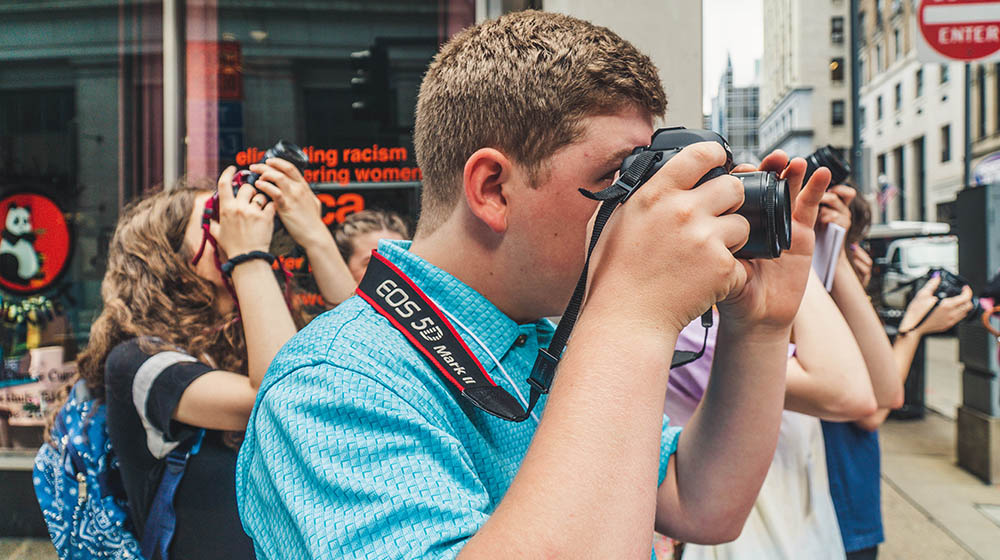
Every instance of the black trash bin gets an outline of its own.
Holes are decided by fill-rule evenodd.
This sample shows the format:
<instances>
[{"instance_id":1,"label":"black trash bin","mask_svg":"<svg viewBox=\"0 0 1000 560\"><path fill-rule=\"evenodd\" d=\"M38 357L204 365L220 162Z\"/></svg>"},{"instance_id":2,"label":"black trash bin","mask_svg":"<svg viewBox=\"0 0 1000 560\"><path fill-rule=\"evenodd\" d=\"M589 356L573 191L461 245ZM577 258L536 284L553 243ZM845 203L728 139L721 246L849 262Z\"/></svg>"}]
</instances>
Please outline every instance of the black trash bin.
<instances>
[{"instance_id":1,"label":"black trash bin","mask_svg":"<svg viewBox=\"0 0 1000 560\"><path fill-rule=\"evenodd\" d=\"M889 417L894 419L907 420L922 419L925 415L926 366L925 339L922 337L914 356L904 386L904 405L898 409L891 411ZM894 339L896 329L887 327L890 337Z\"/></svg>"}]
</instances>

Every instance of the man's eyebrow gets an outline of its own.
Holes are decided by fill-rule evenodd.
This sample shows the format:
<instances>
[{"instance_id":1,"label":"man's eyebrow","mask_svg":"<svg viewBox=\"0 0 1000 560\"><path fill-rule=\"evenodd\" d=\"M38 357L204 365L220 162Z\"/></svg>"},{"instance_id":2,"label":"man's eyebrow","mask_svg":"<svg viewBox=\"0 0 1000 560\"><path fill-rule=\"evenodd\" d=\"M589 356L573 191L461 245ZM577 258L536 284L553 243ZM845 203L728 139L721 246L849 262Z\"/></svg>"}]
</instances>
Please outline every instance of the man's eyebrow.
<instances>
[{"instance_id":1,"label":"man's eyebrow","mask_svg":"<svg viewBox=\"0 0 1000 560\"><path fill-rule=\"evenodd\" d=\"M621 150L608 157L602 162L601 167L602 170L613 168L617 169L621 164L625 157L631 154L634 148L630 147Z\"/></svg>"}]
</instances>

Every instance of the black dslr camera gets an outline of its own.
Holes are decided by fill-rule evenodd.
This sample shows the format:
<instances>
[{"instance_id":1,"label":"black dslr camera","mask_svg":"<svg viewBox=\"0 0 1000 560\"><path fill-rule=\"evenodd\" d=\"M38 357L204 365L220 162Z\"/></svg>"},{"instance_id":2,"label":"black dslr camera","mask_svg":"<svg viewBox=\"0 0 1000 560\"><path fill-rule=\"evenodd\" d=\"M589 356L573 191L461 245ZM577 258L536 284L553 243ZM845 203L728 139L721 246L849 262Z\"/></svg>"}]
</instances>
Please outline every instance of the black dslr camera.
<instances>
[{"instance_id":1,"label":"black dslr camera","mask_svg":"<svg viewBox=\"0 0 1000 560\"><path fill-rule=\"evenodd\" d=\"M960 295L964 287L969 284L964 278L949 271L943 268L932 268L928 273L918 279L913 288L910 299L932 278L935 273L939 273L941 281L934 294L939 299L943 299ZM976 321L980 318L984 311L977 297L973 296L972 300L973 308L962 321Z\"/></svg>"},{"instance_id":2,"label":"black dslr camera","mask_svg":"<svg viewBox=\"0 0 1000 560\"><path fill-rule=\"evenodd\" d=\"M262 157L257 163L266 163L267 159L272 158L278 158L286 160L296 166L300 172L303 172L310 160L303 150L294 144L279 139L276 144L267 150ZM232 183L235 195L239 189L244 183L253 186L260 175L245 169L237 172L233 178Z\"/></svg>"},{"instance_id":3,"label":"black dslr camera","mask_svg":"<svg viewBox=\"0 0 1000 560\"><path fill-rule=\"evenodd\" d=\"M736 212L750 222L750 234L746 245L734 255L743 259L780 257L782 251L789 249L791 241L791 203L789 189L786 181L778 178L775 172L754 172L733 174L743 182L745 197L744 203ZM700 179L696 186L721 175L730 173L733 167L732 153L727 141L720 135L711 131L671 127L657 130L653 135L649 146L637 147L622 163L621 172L623 176L641 152L655 152L657 157L642 178L639 184L644 183L685 146L702 141L713 141L722 145L728 155L724 167L714 169Z\"/></svg>"},{"instance_id":4,"label":"black dslr camera","mask_svg":"<svg viewBox=\"0 0 1000 560\"><path fill-rule=\"evenodd\" d=\"M805 175L803 179L803 185L807 184L813 173L820 167L827 167L831 172L831 177L830 186L841 184L850 176L851 170L850 166L831 145L827 145L818 149L814 152L805 158L807 162L807 167Z\"/></svg>"},{"instance_id":5,"label":"black dslr camera","mask_svg":"<svg viewBox=\"0 0 1000 560\"><path fill-rule=\"evenodd\" d=\"M279 139L276 144L267 150L258 163L265 163L267 159L274 157L284 159L297 167L301 173L309 163L308 157L301 148L289 142ZM245 184L254 185L260 175L245 169L239 171L233 176L231 184L234 196L238 194L240 187ZM205 209L207 219L219 222L219 209L218 192L215 192ZM276 227L280 226L280 220L276 217ZM266 197L270 201L265 192L258 191Z\"/></svg>"}]
</instances>

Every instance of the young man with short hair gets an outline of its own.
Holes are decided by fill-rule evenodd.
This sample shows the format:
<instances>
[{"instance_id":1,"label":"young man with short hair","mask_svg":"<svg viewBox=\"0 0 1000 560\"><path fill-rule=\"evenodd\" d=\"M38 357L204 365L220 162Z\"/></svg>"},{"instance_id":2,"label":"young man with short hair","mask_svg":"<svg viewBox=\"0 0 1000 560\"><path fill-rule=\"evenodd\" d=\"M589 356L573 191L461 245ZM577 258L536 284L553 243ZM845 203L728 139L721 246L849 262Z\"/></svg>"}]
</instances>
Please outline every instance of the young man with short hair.
<instances>
[{"instance_id":1,"label":"young man with short hair","mask_svg":"<svg viewBox=\"0 0 1000 560\"><path fill-rule=\"evenodd\" d=\"M726 158L721 145L701 142L679 152L610 218L592 261L588 296L553 385L531 418L518 423L491 416L457 396L404 334L363 298L353 298L313 322L281 351L263 383L240 456L237 478L241 516L261 558L387 558L649 557L653 529L690 542L719 542L736 538L760 487L775 447L782 408L787 340L810 267L815 213L830 174L819 170L795 201L792 248L776 261L738 261L732 253L747 241L748 221L732 212L743 203L742 183L728 175L691 187ZM418 101L415 142L424 177L422 212L414 242L382 242L378 253L440 308L492 379L510 394L523 394L539 348L547 348L554 328L544 317L562 314L584 263L589 221L598 206L576 190L597 191L610 186L622 160L635 146L646 145L667 102L652 62L611 31L561 14L521 11L462 31L440 50L424 78ZM720 310L719 349L705 400L682 434L667 425L662 409L671 356L679 330L717 302ZM761 167L784 172L795 192L806 165L776 152Z\"/></svg>"}]
</instances>

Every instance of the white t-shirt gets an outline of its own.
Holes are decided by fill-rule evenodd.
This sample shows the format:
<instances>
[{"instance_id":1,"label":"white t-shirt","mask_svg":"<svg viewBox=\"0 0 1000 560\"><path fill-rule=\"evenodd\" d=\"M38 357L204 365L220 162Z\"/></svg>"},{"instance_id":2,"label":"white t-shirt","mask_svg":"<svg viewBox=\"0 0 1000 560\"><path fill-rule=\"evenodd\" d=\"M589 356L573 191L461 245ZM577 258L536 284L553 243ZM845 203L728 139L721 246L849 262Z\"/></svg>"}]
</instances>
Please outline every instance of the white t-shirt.
<instances>
[{"instance_id":1,"label":"white t-shirt","mask_svg":"<svg viewBox=\"0 0 1000 560\"><path fill-rule=\"evenodd\" d=\"M712 546L688 544L683 553L684 560L731 559L810 560L844 559L846 555L843 546L837 518L829 491L824 443L819 419L790 411L784 411L775 456L757 499L740 536L733 542Z\"/></svg>"}]
</instances>

